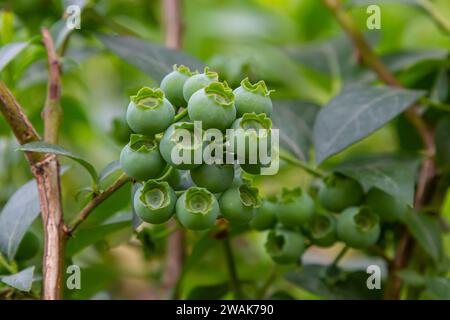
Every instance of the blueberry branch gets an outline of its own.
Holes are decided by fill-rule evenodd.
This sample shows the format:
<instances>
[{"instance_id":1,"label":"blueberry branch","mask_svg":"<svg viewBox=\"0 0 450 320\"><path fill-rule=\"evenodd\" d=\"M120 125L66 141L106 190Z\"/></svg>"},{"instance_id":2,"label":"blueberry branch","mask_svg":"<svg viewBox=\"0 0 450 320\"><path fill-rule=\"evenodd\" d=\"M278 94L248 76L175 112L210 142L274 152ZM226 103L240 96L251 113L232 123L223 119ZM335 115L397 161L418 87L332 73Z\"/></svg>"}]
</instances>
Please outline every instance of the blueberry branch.
<instances>
[{"instance_id":1,"label":"blueberry branch","mask_svg":"<svg viewBox=\"0 0 450 320\"><path fill-rule=\"evenodd\" d=\"M86 205L72 222L70 227L66 227L65 234L71 235L78 227L82 222L86 220L92 211L100 204L108 198L115 192L132 179L125 174L123 174L112 183L108 188L94 196Z\"/></svg>"}]
</instances>

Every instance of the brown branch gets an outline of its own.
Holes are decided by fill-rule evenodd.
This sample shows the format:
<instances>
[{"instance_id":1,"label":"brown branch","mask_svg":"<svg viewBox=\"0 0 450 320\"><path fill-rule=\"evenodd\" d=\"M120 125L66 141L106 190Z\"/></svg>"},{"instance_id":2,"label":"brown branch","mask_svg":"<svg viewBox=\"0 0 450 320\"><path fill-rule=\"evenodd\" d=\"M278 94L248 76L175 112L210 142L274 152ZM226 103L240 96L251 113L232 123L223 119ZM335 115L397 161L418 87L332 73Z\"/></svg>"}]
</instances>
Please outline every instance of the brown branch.
<instances>
[{"instance_id":1,"label":"brown branch","mask_svg":"<svg viewBox=\"0 0 450 320\"><path fill-rule=\"evenodd\" d=\"M54 42L47 28L42 29L43 41L47 51L48 63L48 71L49 75L48 77L47 98L43 112L45 131L45 135L44 140L49 143L57 144L60 125L62 117L62 110L60 104L61 87L60 70L59 60L55 50Z\"/></svg>"},{"instance_id":2,"label":"brown branch","mask_svg":"<svg viewBox=\"0 0 450 320\"><path fill-rule=\"evenodd\" d=\"M86 220L92 211L100 204L118 190L125 184L132 179L125 174L123 174L115 181L104 191L99 193L93 197L90 201L80 212L76 218L72 222L70 227L66 228L65 232L69 235L73 233L82 222Z\"/></svg>"},{"instance_id":3,"label":"brown branch","mask_svg":"<svg viewBox=\"0 0 450 320\"><path fill-rule=\"evenodd\" d=\"M185 256L185 238L183 230L178 230L168 237L167 252L165 263L165 272L163 278L163 288L167 291L174 288L172 295L175 298L179 298L177 283L182 270L182 266ZM165 43L168 48L180 49L182 46L182 28L181 5L181 0L163 0L164 10L165 34ZM174 220L170 222L170 227L174 227L176 224Z\"/></svg>"},{"instance_id":4,"label":"brown branch","mask_svg":"<svg viewBox=\"0 0 450 320\"><path fill-rule=\"evenodd\" d=\"M343 29L350 38L362 59L378 76L380 80L393 87L402 87L401 83L394 76L378 57L358 29L351 16L343 9L339 0L322 0L325 5L330 9ZM435 153L434 138L434 132L420 115L417 110L417 106L411 106L405 113L410 122L413 124L420 135L426 150L426 157L423 162L421 167L418 184L416 191L414 203L414 207L419 210L422 208L426 201L426 191L435 175L435 166L432 159ZM401 280L396 275L396 271L404 267L408 261L413 242L413 238L409 234L405 228L399 242L388 281L392 283L386 293L386 297L392 299L396 299L400 298Z\"/></svg>"}]
</instances>

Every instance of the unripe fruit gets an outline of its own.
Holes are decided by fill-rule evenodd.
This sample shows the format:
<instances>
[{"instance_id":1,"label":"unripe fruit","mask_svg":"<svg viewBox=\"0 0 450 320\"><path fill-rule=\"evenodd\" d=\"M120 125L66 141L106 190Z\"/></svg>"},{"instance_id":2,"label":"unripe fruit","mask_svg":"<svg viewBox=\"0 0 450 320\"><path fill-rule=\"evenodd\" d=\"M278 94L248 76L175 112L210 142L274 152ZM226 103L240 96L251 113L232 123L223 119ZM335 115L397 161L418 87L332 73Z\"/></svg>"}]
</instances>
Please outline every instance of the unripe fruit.
<instances>
[{"instance_id":1,"label":"unripe fruit","mask_svg":"<svg viewBox=\"0 0 450 320\"><path fill-rule=\"evenodd\" d=\"M213 227L219 214L219 206L217 200L214 195L205 188L191 187L178 199L176 206L176 215L179 221L185 228L195 230L201 230Z\"/></svg>"},{"instance_id":2,"label":"unripe fruit","mask_svg":"<svg viewBox=\"0 0 450 320\"><path fill-rule=\"evenodd\" d=\"M340 240L341 240L351 247L361 249L365 249L374 244L375 244L379 237L380 233L380 229L379 218L377 214L373 213L370 209L366 208L350 207L345 210L338 216L337 225L337 233Z\"/></svg>"},{"instance_id":3,"label":"unripe fruit","mask_svg":"<svg viewBox=\"0 0 450 320\"><path fill-rule=\"evenodd\" d=\"M270 231L265 245L266 250L271 257L276 263L283 264L291 264L299 262L302 255L305 249L304 238L301 234L292 231L281 229L275 229Z\"/></svg>"},{"instance_id":4,"label":"unripe fruit","mask_svg":"<svg viewBox=\"0 0 450 320\"><path fill-rule=\"evenodd\" d=\"M235 95L235 104L237 112L237 117L242 117L246 113L253 113L253 112L257 114L264 113L269 117L270 117L273 108L272 103L270 96L271 91L267 89L266 83L262 80L252 85L248 78L243 79L241 82L241 86L237 88L233 91Z\"/></svg>"},{"instance_id":5,"label":"unripe fruit","mask_svg":"<svg viewBox=\"0 0 450 320\"><path fill-rule=\"evenodd\" d=\"M202 159L203 144L203 139L201 131L197 135L193 123L187 122L178 122L173 124L167 129L162 138L159 145L161 154L164 159L168 164L177 169L186 170L192 169L201 165Z\"/></svg>"},{"instance_id":6,"label":"unripe fruit","mask_svg":"<svg viewBox=\"0 0 450 320\"><path fill-rule=\"evenodd\" d=\"M377 188L372 188L367 195L366 202L369 207L377 214L380 216L380 220L386 222L391 222L402 221L405 217L408 210L408 206L402 201L397 199L383 191Z\"/></svg>"},{"instance_id":7,"label":"unripe fruit","mask_svg":"<svg viewBox=\"0 0 450 320\"><path fill-rule=\"evenodd\" d=\"M126 116L128 124L132 130L137 133L152 136L165 130L173 122L175 114L175 110L171 103L166 99L162 90L145 87L140 89L137 95L131 97L131 101L128 107Z\"/></svg>"},{"instance_id":8,"label":"unripe fruit","mask_svg":"<svg viewBox=\"0 0 450 320\"><path fill-rule=\"evenodd\" d=\"M24 261L29 260L34 257L38 253L39 249L39 239L33 232L29 231L27 232L26 232L20 243L15 256L15 259L19 261Z\"/></svg>"},{"instance_id":9,"label":"unripe fruit","mask_svg":"<svg viewBox=\"0 0 450 320\"><path fill-rule=\"evenodd\" d=\"M211 83L217 81L219 81L218 74L215 72L210 71L208 67L205 66L204 73L200 74L194 74L188 79L186 81L183 88L183 92L184 100L188 102L193 94L199 90L205 87Z\"/></svg>"},{"instance_id":10,"label":"unripe fruit","mask_svg":"<svg viewBox=\"0 0 450 320\"><path fill-rule=\"evenodd\" d=\"M234 169L233 165L205 164L191 170L190 173L193 181L197 186L206 188L213 193L220 193L224 191L230 187L233 181L234 177Z\"/></svg>"},{"instance_id":11,"label":"unripe fruit","mask_svg":"<svg viewBox=\"0 0 450 320\"><path fill-rule=\"evenodd\" d=\"M220 210L224 218L233 223L243 224L250 222L255 215L257 210L260 206L260 199L258 193L258 189L251 187L247 184L243 184L238 187L232 187L224 192L219 199Z\"/></svg>"},{"instance_id":12,"label":"unripe fruit","mask_svg":"<svg viewBox=\"0 0 450 320\"><path fill-rule=\"evenodd\" d=\"M236 118L236 111L234 103L234 96L232 91L226 83L217 82L213 82L204 88L194 93L191 97L188 103L188 110L189 118L193 121L201 121L203 130L214 128L218 129L222 131L230 127L233 122Z\"/></svg>"},{"instance_id":13,"label":"unripe fruit","mask_svg":"<svg viewBox=\"0 0 450 320\"><path fill-rule=\"evenodd\" d=\"M166 181L159 182L154 180L149 180L135 192L134 201L134 208L138 216L144 221L153 224L160 224L169 220L174 213L177 198L175 192Z\"/></svg>"},{"instance_id":14,"label":"unripe fruit","mask_svg":"<svg viewBox=\"0 0 450 320\"><path fill-rule=\"evenodd\" d=\"M278 221L282 223L284 227L289 228L293 228L303 226L313 218L315 208L314 207L314 202L307 192L306 192L300 188L293 189L283 189L280 201L278 206L277 217Z\"/></svg>"},{"instance_id":15,"label":"unripe fruit","mask_svg":"<svg viewBox=\"0 0 450 320\"><path fill-rule=\"evenodd\" d=\"M248 173L253 174L260 174L261 168L270 166L272 153L271 146L271 135L272 121L265 114L246 113L242 117L235 120L231 127L233 130L229 138L233 143L233 150L242 169Z\"/></svg>"},{"instance_id":16,"label":"unripe fruit","mask_svg":"<svg viewBox=\"0 0 450 320\"><path fill-rule=\"evenodd\" d=\"M161 90L164 92L166 97L171 103L175 108L186 107L187 102L184 98L183 93L183 88L185 83L193 74L188 67L181 65L182 66L173 65L173 71L166 75L162 80L160 86Z\"/></svg>"},{"instance_id":17,"label":"unripe fruit","mask_svg":"<svg viewBox=\"0 0 450 320\"><path fill-rule=\"evenodd\" d=\"M137 180L142 181L161 176L166 166L166 163L162 157L158 149L158 145L156 141L142 135L132 134L130 138L130 142L122 149L120 156L120 163L123 170L131 177Z\"/></svg>"},{"instance_id":18,"label":"unripe fruit","mask_svg":"<svg viewBox=\"0 0 450 320\"><path fill-rule=\"evenodd\" d=\"M319 192L318 196L319 202L324 208L333 212L339 212L348 207L360 205L363 199L363 190L360 184L353 179L337 174L333 174L325 179L325 185Z\"/></svg>"},{"instance_id":19,"label":"unripe fruit","mask_svg":"<svg viewBox=\"0 0 450 320\"><path fill-rule=\"evenodd\" d=\"M254 217L250 222L251 229L252 228L260 231L270 229L274 227L277 221L276 216L276 212L278 209L277 203L268 199L261 200L261 206L258 208Z\"/></svg>"},{"instance_id":20,"label":"unripe fruit","mask_svg":"<svg viewBox=\"0 0 450 320\"><path fill-rule=\"evenodd\" d=\"M336 219L330 214L316 214L313 218L309 225L308 230L311 239L314 244L321 247L328 247L332 245L336 242L337 236L336 231L337 225Z\"/></svg>"}]
</instances>

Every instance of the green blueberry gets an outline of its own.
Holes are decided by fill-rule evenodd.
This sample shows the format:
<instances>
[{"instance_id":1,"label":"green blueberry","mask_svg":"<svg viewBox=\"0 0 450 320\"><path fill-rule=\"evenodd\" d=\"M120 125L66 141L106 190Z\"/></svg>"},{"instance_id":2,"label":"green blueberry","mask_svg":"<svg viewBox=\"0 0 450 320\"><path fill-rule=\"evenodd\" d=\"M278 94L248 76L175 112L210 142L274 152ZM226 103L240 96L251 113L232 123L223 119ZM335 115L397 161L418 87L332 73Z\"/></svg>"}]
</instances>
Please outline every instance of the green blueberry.
<instances>
[{"instance_id":1,"label":"green blueberry","mask_svg":"<svg viewBox=\"0 0 450 320\"><path fill-rule=\"evenodd\" d=\"M230 187L233 181L234 177L234 169L233 165L204 164L196 168L190 170L191 177L193 181L197 186L206 188L213 193L220 193L224 191Z\"/></svg>"},{"instance_id":2,"label":"green blueberry","mask_svg":"<svg viewBox=\"0 0 450 320\"><path fill-rule=\"evenodd\" d=\"M127 110L126 117L128 124L133 131L137 133L151 136L164 131L173 122L175 114L175 110L171 103L166 99L163 91L159 89L154 89L146 87L140 89L137 95L131 97L131 101Z\"/></svg>"},{"instance_id":3,"label":"green blueberry","mask_svg":"<svg viewBox=\"0 0 450 320\"><path fill-rule=\"evenodd\" d=\"M187 122L178 122L173 124L167 129L162 138L159 146L161 154L165 161L174 168L182 170L189 170L197 167L202 164L203 149L204 145L201 129L196 129L193 123Z\"/></svg>"},{"instance_id":4,"label":"green blueberry","mask_svg":"<svg viewBox=\"0 0 450 320\"><path fill-rule=\"evenodd\" d=\"M190 77L184 84L183 89L183 96L185 101L188 102L193 94L199 90L205 87L211 83L219 80L217 72L210 71L208 67L205 66L204 73L200 74L195 74Z\"/></svg>"},{"instance_id":5,"label":"green blueberry","mask_svg":"<svg viewBox=\"0 0 450 320\"><path fill-rule=\"evenodd\" d=\"M258 208L254 217L250 222L251 228L262 231L273 228L277 222L276 215L277 210L278 212L278 205L276 202L269 199L265 199L261 201L261 206Z\"/></svg>"},{"instance_id":6,"label":"green blueberry","mask_svg":"<svg viewBox=\"0 0 450 320\"><path fill-rule=\"evenodd\" d=\"M123 170L131 177L137 180L142 181L161 176L166 166L166 163L162 157L158 149L158 145L156 141L142 135L132 134L130 138L130 142L122 149L120 156L120 163Z\"/></svg>"},{"instance_id":7,"label":"green blueberry","mask_svg":"<svg viewBox=\"0 0 450 320\"><path fill-rule=\"evenodd\" d=\"M189 118L193 121L200 121L204 130L214 128L223 131L231 126L231 125L236 118L236 110L234 104L234 96L232 91L226 83L218 82L211 82L209 85L193 94L188 103L188 110Z\"/></svg>"},{"instance_id":8,"label":"green blueberry","mask_svg":"<svg viewBox=\"0 0 450 320\"><path fill-rule=\"evenodd\" d=\"M39 250L40 245L39 244L39 239L33 232L29 231L27 232L26 232L20 243L18 248L16 252L15 259L19 261L24 261L29 260L34 257L35 257Z\"/></svg>"},{"instance_id":9,"label":"green blueberry","mask_svg":"<svg viewBox=\"0 0 450 320\"><path fill-rule=\"evenodd\" d=\"M270 118L273 109L272 102L270 95L271 91L267 89L266 83L262 80L254 84L251 83L247 77L241 82L241 86L237 88L233 91L235 95L235 104L237 112L237 117L242 117L246 113L254 113L259 114L264 113Z\"/></svg>"},{"instance_id":10,"label":"green blueberry","mask_svg":"<svg viewBox=\"0 0 450 320\"><path fill-rule=\"evenodd\" d=\"M189 187L178 200L176 206L176 215L179 221L185 228L195 230L204 230L213 227L219 214L219 206L215 196L205 188L193 187Z\"/></svg>"},{"instance_id":11,"label":"green blueberry","mask_svg":"<svg viewBox=\"0 0 450 320\"><path fill-rule=\"evenodd\" d=\"M313 218L308 227L308 232L313 244L322 247L329 247L335 243L337 239L336 228L336 220L333 215L329 214L316 214Z\"/></svg>"},{"instance_id":12,"label":"green blueberry","mask_svg":"<svg viewBox=\"0 0 450 320\"><path fill-rule=\"evenodd\" d=\"M147 180L135 193L134 200L134 208L138 216L144 221L153 224L160 224L169 220L174 213L177 198L175 192L166 181Z\"/></svg>"},{"instance_id":13,"label":"green blueberry","mask_svg":"<svg viewBox=\"0 0 450 320\"><path fill-rule=\"evenodd\" d=\"M377 188L372 188L367 195L366 203L374 212L380 216L380 220L386 222L393 222L402 221L405 217L408 210L408 206L401 200L397 199L383 191Z\"/></svg>"},{"instance_id":14,"label":"green blueberry","mask_svg":"<svg viewBox=\"0 0 450 320\"><path fill-rule=\"evenodd\" d=\"M235 120L231 127L234 131L230 131L229 138L233 145L233 150L242 169L246 172L252 174L260 174L261 168L270 166L271 156L271 137L272 121L265 114L246 113L242 117Z\"/></svg>"},{"instance_id":15,"label":"green blueberry","mask_svg":"<svg viewBox=\"0 0 450 320\"><path fill-rule=\"evenodd\" d=\"M362 208L356 207L351 207L346 209L338 216L337 223L337 234L340 240L341 240L351 247L361 249L365 249L377 242L380 234L379 216L371 211L370 209L363 207Z\"/></svg>"},{"instance_id":16,"label":"green blueberry","mask_svg":"<svg viewBox=\"0 0 450 320\"><path fill-rule=\"evenodd\" d=\"M360 205L362 203L364 192L360 184L353 179L339 174L335 174L328 176L325 180L325 186L321 188L318 195L319 203L326 209L333 212L340 212L348 207Z\"/></svg>"},{"instance_id":17,"label":"green blueberry","mask_svg":"<svg viewBox=\"0 0 450 320\"><path fill-rule=\"evenodd\" d=\"M193 74L188 67L181 65L182 66L173 65L173 71L166 75L162 80L160 86L161 90L165 93L166 98L177 108L182 107L186 107L187 103L183 95L183 88L186 82Z\"/></svg>"},{"instance_id":18,"label":"green blueberry","mask_svg":"<svg viewBox=\"0 0 450 320\"><path fill-rule=\"evenodd\" d=\"M252 187L247 184L243 184L238 187L232 187L224 192L219 199L220 210L224 218L233 223L243 224L251 221L255 215L257 210L260 206L260 199L258 193L258 189Z\"/></svg>"},{"instance_id":19,"label":"green blueberry","mask_svg":"<svg viewBox=\"0 0 450 320\"><path fill-rule=\"evenodd\" d=\"M300 262L301 257L305 249L304 237L300 234L292 231L281 229L274 229L269 232L265 246L267 252L274 261L279 264L291 264Z\"/></svg>"},{"instance_id":20,"label":"green blueberry","mask_svg":"<svg viewBox=\"0 0 450 320\"><path fill-rule=\"evenodd\" d=\"M309 195L309 194L300 188L296 188L292 189L283 189L278 207L277 216L278 221L286 228L294 228L303 226L312 219L315 211L313 199Z\"/></svg>"}]
</instances>

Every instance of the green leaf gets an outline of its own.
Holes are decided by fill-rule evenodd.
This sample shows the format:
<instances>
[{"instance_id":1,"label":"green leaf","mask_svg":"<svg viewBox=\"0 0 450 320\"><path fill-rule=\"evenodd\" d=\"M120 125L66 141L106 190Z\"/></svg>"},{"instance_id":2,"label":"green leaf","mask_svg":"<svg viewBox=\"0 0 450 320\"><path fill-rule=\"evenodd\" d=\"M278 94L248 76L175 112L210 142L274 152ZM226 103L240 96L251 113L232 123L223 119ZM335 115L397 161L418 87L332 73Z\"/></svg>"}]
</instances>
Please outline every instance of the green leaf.
<instances>
[{"instance_id":1,"label":"green leaf","mask_svg":"<svg viewBox=\"0 0 450 320\"><path fill-rule=\"evenodd\" d=\"M34 269L36 268L33 266L16 273L16 274L0 277L0 281L9 286L19 290L22 291L28 292L32 289L31 288L33 281Z\"/></svg>"},{"instance_id":2,"label":"green leaf","mask_svg":"<svg viewBox=\"0 0 450 320\"><path fill-rule=\"evenodd\" d=\"M100 225L95 226L78 230L68 241L67 245L66 254L69 258L70 257L81 251L81 250L102 240L107 236L112 234L125 228L130 228L131 226L132 215L131 212L120 212L104 222Z\"/></svg>"},{"instance_id":3,"label":"green leaf","mask_svg":"<svg viewBox=\"0 0 450 320\"><path fill-rule=\"evenodd\" d=\"M228 293L229 289L229 282L225 282L211 285L199 286L193 288L189 293L187 297L188 300L219 300Z\"/></svg>"},{"instance_id":4,"label":"green leaf","mask_svg":"<svg viewBox=\"0 0 450 320\"><path fill-rule=\"evenodd\" d=\"M4 46L0 48L0 72L19 54L29 45L29 42L17 42L15 43L11 43Z\"/></svg>"},{"instance_id":5,"label":"green leaf","mask_svg":"<svg viewBox=\"0 0 450 320\"><path fill-rule=\"evenodd\" d=\"M442 240L441 233L439 225L437 221L431 217L423 213L418 213L410 210L405 218L405 222L407 226L409 231L423 249L434 261L438 262L442 255Z\"/></svg>"},{"instance_id":6,"label":"green leaf","mask_svg":"<svg viewBox=\"0 0 450 320\"><path fill-rule=\"evenodd\" d=\"M435 299L444 300L450 300L450 278L436 277L428 277L426 281L427 291L426 293L430 296Z\"/></svg>"},{"instance_id":7,"label":"green leaf","mask_svg":"<svg viewBox=\"0 0 450 320\"><path fill-rule=\"evenodd\" d=\"M125 36L112 36L99 34L98 37L103 43L107 47L113 52L123 59L151 77L157 81L159 81L168 73L172 71L172 66L175 64L183 64L195 70L203 70L204 66L202 63L195 58L179 51L143 41L137 38Z\"/></svg>"},{"instance_id":8,"label":"green leaf","mask_svg":"<svg viewBox=\"0 0 450 320\"><path fill-rule=\"evenodd\" d=\"M425 284L426 277L413 270L403 269L405 270L401 270L396 273L399 278L408 285L411 286L417 287L424 286Z\"/></svg>"},{"instance_id":9,"label":"green leaf","mask_svg":"<svg viewBox=\"0 0 450 320\"><path fill-rule=\"evenodd\" d=\"M331 170L341 173L358 181L362 186L365 192L374 187L378 188L395 197L402 200L409 205L413 205L415 179L420 162L419 159L404 156L388 155L377 155L352 160L342 163Z\"/></svg>"},{"instance_id":10,"label":"green leaf","mask_svg":"<svg viewBox=\"0 0 450 320\"><path fill-rule=\"evenodd\" d=\"M121 168L120 162L118 160L114 160L105 167L99 174L99 178L98 178L100 182L104 180L114 173L120 170Z\"/></svg>"},{"instance_id":11,"label":"green leaf","mask_svg":"<svg viewBox=\"0 0 450 320\"><path fill-rule=\"evenodd\" d=\"M450 170L450 116L445 116L440 119L436 127L435 134L436 156L436 160L437 164L445 170Z\"/></svg>"},{"instance_id":12,"label":"green leaf","mask_svg":"<svg viewBox=\"0 0 450 320\"><path fill-rule=\"evenodd\" d=\"M439 61L446 60L448 54L448 50L442 49L434 49L432 50L405 50L397 51L383 55L381 58L389 70L396 72L408 69L419 63L427 61Z\"/></svg>"},{"instance_id":13,"label":"green leaf","mask_svg":"<svg viewBox=\"0 0 450 320\"><path fill-rule=\"evenodd\" d=\"M317 114L320 109L316 104L298 100L273 100L274 110L272 117L274 128L280 129L280 142L281 146L295 155L300 159L307 160L310 147L312 145L313 135L312 129Z\"/></svg>"},{"instance_id":14,"label":"green leaf","mask_svg":"<svg viewBox=\"0 0 450 320\"><path fill-rule=\"evenodd\" d=\"M326 277L327 266L315 265L305 265L301 270L289 272L285 274L285 279L299 287L319 296L330 299L380 299L382 294L381 290L368 290L366 282L369 275L365 272L361 271L347 272L338 269L339 277L336 278Z\"/></svg>"},{"instance_id":15,"label":"green leaf","mask_svg":"<svg viewBox=\"0 0 450 320\"><path fill-rule=\"evenodd\" d=\"M88 172L91 175L94 185L97 185L98 180L98 176L96 171L92 164L85 160L79 156L72 153L72 152L65 149L60 146L51 144L44 142L39 141L37 142L31 142L23 145L17 150L44 153L50 153L65 156L77 162L83 166Z\"/></svg>"},{"instance_id":16,"label":"green leaf","mask_svg":"<svg viewBox=\"0 0 450 320\"><path fill-rule=\"evenodd\" d=\"M425 91L420 91L400 89L396 89L388 87L359 87L346 90L339 95L335 97L319 111L314 127L314 140L317 164L319 164L327 158L341 151L372 133L387 123L414 103L419 98L424 95Z\"/></svg>"},{"instance_id":17,"label":"green leaf","mask_svg":"<svg viewBox=\"0 0 450 320\"><path fill-rule=\"evenodd\" d=\"M9 260L13 259L20 243L24 235L30 226L37 217L40 211L38 191L35 179L29 181L18 189L9 199L5 205L0 215L0 250Z\"/></svg>"}]
</instances>

